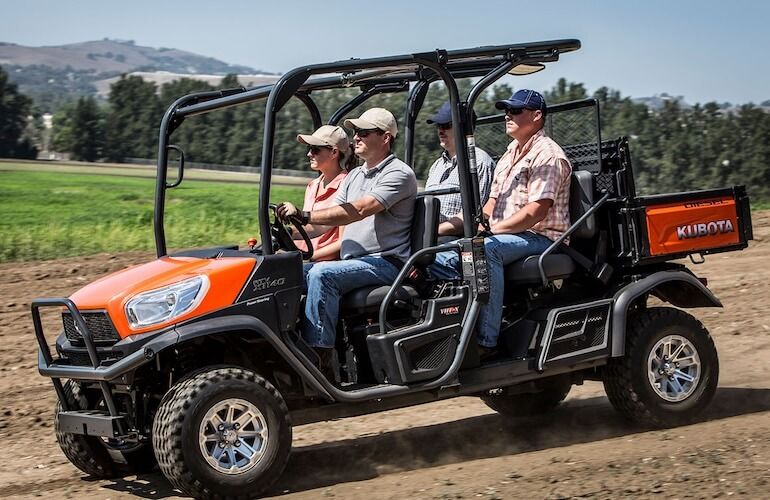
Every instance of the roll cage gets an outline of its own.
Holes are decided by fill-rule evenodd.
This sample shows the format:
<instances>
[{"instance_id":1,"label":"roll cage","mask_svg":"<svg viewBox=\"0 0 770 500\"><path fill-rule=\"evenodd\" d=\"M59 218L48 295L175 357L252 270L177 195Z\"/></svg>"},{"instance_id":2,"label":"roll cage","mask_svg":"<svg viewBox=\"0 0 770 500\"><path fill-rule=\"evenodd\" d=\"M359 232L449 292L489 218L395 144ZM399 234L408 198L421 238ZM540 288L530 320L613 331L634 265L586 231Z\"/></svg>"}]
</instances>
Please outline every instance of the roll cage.
<instances>
[{"instance_id":1,"label":"roll cage","mask_svg":"<svg viewBox=\"0 0 770 500\"><path fill-rule=\"evenodd\" d=\"M450 51L441 49L429 52L368 59L356 59L299 67L283 75L277 82L248 89L240 88L189 94L175 101L165 112L160 128L155 199L154 228L157 257L167 255L164 225L164 214L166 190L178 186L184 176L184 152L170 142L171 135L186 117L267 98L265 114L258 211L260 234L269 235L268 210L274 154L276 115L291 97L296 97L306 106L316 128L322 125L322 117L312 97L313 92L332 89L358 87L361 92L333 113L326 123L335 125L350 112L373 96L384 93L408 92L403 129L405 150L404 161L411 166L413 158L415 122L431 83L442 81L448 90L453 123L463 125L453 127L456 144L467 144L469 148L458 148L457 156L460 190L463 201L463 237L474 237L480 220L481 208L475 159L467 153L474 144L474 125L470 114L477 99L489 86L507 73L530 74L543 69L544 63L557 61L561 54L580 49L580 42L574 39L492 46ZM176 151L179 156L179 165L176 180L168 182L169 151ZM465 99L460 96L456 82L457 78L478 78ZM263 251L268 255L274 251L266 244Z\"/></svg>"}]
</instances>

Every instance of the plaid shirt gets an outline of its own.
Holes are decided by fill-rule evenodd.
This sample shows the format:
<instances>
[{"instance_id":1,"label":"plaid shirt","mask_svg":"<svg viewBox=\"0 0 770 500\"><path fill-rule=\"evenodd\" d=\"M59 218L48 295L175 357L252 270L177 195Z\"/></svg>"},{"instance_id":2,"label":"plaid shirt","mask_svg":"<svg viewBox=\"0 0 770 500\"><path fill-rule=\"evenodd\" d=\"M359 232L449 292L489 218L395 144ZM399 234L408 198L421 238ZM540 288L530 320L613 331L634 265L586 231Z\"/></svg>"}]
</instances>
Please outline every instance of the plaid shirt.
<instances>
[{"instance_id":1,"label":"plaid shirt","mask_svg":"<svg viewBox=\"0 0 770 500\"><path fill-rule=\"evenodd\" d=\"M450 158L447 152L443 151L442 155L436 160L430 168L425 185L425 192L435 189L453 187L459 187L459 178L456 157ZM488 199L495 165L489 154L477 147L475 152L479 183L479 190L481 205L485 204ZM461 193L438 196L440 203L440 222L443 222L456 215L461 213L463 208Z\"/></svg>"},{"instance_id":2,"label":"plaid shirt","mask_svg":"<svg viewBox=\"0 0 770 500\"><path fill-rule=\"evenodd\" d=\"M569 206L570 179L572 168L562 148L545 134L541 128L521 149L516 140L512 141L498 163L489 197L498 199L489 222L494 224L510 217L529 203L543 199L551 199L554 203L543 220L534 225L531 230L554 240L561 236L570 225Z\"/></svg>"}]
</instances>

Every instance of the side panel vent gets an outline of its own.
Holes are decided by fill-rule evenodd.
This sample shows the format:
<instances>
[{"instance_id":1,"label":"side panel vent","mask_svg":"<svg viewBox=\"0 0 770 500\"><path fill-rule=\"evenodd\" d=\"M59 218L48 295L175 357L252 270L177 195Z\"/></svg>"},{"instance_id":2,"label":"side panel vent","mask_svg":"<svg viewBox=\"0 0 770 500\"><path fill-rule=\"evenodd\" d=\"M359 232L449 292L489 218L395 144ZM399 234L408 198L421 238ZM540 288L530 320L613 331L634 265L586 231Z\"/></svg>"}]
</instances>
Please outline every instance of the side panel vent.
<instances>
[{"instance_id":1,"label":"side panel vent","mask_svg":"<svg viewBox=\"0 0 770 500\"><path fill-rule=\"evenodd\" d=\"M604 349L608 346L610 313L613 300L609 299L552 311L549 315L548 326L544 337L540 356L538 362L540 370L544 368L546 364L563 359L576 357Z\"/></svg>"}]
</instances>

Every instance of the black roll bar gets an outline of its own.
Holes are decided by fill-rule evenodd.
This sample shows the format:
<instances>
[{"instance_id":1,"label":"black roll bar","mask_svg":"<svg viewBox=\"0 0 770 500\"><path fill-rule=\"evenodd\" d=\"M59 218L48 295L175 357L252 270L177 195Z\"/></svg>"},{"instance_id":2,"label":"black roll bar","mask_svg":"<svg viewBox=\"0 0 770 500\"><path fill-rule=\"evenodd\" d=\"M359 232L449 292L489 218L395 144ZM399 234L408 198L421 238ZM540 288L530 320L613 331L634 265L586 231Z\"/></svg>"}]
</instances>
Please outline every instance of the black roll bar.
<instances>
[{"instance_id":1,"label":"black roll bar","mask_svg":"<svg viewBox=\"0 0 770 500\"><path fill-rule=\"evenodd\" d=\"M322 121L319 109L309 94L300 92L295 95L306 107L310 113L313 123L313 130L318 129L322 125Z\"/></svg>"},{"instance_id":2,"label":"black roll bar","mask_svg":"<svg viewBox=\"0 0 770 500\"><path fill-rule=\"evenodd\" d=\"M557 249L564 241L568 237L608 200L610 197L610 193L605 193L600 200L591 207L574 223L556 240L538 257L538 269L541 277L541 281L544 287L548 285L548 279L545 273L544 266L544 261L545 257Z\"/></svg>"},{"instance_id":3,"label":"black roll bar","mask_svg":"<svg viewBox=\"0 0 770 500\"><path fill-rule=\"evenodd\" d=\"M451 51L441 50L426 53L366 59L353 59L297 68L284 75L274 84L266 84L249 89L241 88L191 94L175 101L167 110L161 123L160 131L154 224L157 256L161 257L167 254L163 218L165 203L167 148L169 136L186 116L191 116L268 97L266 112L259 208L260 232L264 234L269 225L261 220L267 218L267 209L273 152L275 121L275 111L281 108L290 97L299 94L308 94L312 91L345 87L391 84L407 86L409 82L430 81L440 77L450 88L456 85L453 79L485 76L516 55L522 62L545 62L555 60L560 53L578 50L581 44L576 38L549 41L481 47ZM457 156L461 190L465 195L472 194L467 151ZM459 120L459 113L468 112L458 98L455 87L454 95L450 92L453 120ZM298 96L308 106L316 126L320 126L315 104ZM475 210L472 203L465 203L463 213L464 219L469 219ZM469 237L473 232L473 220L465 220L463 233ZM411 160L413 146L407 133L407 146L406 159ZM457 144L462 144L462 131L455 131ZM272 253L272 249L266 247L267 253Z\"/></svg>"},{"instance_id":4,"label":"black roll bar","mask_svg":"<svg viewBox=\"0 0 770 500\"><path fill-rule=\"evenodd\" d=\"M413 86L407 99L405 118L405 135L404 162L413 167L414 143L414 133L417 116L423 104L433 78L428 80L420 80L417 84Z\"/></svg>"},{"instance_id":5,"label":"black roll bar","mask_svg":"<svg viewBox=\"0 0 770 500\"><path fill-rule=\"evenodd\" d=\"M329 119L327 123L330 125L337 125L342 118L373 96L382 93L395 93L408 90L408 81L404 81L385 83L367 86L362 92L336 110Z\"/></svg>"}]
</instances>

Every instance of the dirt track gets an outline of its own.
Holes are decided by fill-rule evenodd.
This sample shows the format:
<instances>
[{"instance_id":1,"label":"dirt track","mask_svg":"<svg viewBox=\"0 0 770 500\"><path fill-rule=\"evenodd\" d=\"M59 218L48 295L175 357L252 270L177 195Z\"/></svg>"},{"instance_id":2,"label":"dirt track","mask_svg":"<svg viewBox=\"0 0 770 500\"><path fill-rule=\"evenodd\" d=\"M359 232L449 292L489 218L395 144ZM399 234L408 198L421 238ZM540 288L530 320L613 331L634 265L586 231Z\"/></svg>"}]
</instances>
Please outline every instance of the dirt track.
<instances>
[{"instance_id":1,"label":"dirt track","mask_svg":"<svg viewBox=\"0 0 770 500\"><path fill-rule=\"evenodd\" d=\"M709 279L709 285L726 307L694 311L714 335L721 359L720 389L701 423L657 432L630 427L615 414L596 382L574 389L566 403L545 418L511 422L493 413L475 398L465 398L373 415L295 428L294 451L288 467L272 494L286 498L448 499L463 498L607 498L630 497L703 498L730 497L767 498L770 487L770 321L765 312L770 303L770 212L754 213L755 240L747 251L712 256L694 271ZM3 455L0 465L0 497L95 498L168 498L177 495L159 473L107 481L91 481L69 464L57 447L51 426L54 394L49 381L37 375L35 346L29 312L30 299L43 296L65 296L103 274L152 258L148 253L116 256L104 255L76 259L0 265L0 437Z\"/></svg>"}]
</instances>

